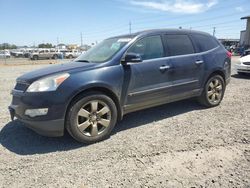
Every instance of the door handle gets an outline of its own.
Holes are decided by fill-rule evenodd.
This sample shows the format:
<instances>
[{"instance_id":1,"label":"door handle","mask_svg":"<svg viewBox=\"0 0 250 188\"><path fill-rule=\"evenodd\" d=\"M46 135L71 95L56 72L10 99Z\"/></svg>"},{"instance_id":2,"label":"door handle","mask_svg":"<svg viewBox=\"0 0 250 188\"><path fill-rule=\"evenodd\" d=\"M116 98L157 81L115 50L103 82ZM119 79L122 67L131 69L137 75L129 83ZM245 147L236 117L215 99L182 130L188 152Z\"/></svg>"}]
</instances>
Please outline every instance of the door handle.
<instances>
[{"instance_id":1,"label":"door handle","mask_svg":"<svg viewBox=\"0 0 250 188\"><path fill-rule=\"evenodd\" d=\"M160 71L165 71L170 69L170 66L168 65L163 65L159 67Z\"/></svg>"},{"instance_id":2,"label":"door handle","mask_svg":"<svg viewBox=\"0 0 250 188\"><path fill-rule=\"evenodd\" d=\"M204 61L202 60L197 60L195 63L195 64L200 65L204 63Z\"/></svg>"}]
</instances>

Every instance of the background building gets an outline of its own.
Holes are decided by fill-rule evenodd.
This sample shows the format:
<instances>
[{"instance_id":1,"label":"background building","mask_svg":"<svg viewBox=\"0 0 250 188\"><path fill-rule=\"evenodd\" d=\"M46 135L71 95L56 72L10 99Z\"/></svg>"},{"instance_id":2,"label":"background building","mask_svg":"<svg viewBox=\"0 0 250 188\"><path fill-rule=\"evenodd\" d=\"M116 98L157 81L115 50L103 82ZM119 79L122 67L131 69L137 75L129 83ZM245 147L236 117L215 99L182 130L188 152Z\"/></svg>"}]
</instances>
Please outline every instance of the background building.
<instances>
[{"instance_id":1,"label":"background building","mask_svg":"<svg viewBox=\"0 0 250 188\"><path fill-rule=\"evenodd\" d=\"M246 16L241 18L242 20L245 19L247 20L246 26L246 30L242 31L241 32L240 45L247 47L250 47L250 15L248 16Z\"/></svg>"}]
</instances>

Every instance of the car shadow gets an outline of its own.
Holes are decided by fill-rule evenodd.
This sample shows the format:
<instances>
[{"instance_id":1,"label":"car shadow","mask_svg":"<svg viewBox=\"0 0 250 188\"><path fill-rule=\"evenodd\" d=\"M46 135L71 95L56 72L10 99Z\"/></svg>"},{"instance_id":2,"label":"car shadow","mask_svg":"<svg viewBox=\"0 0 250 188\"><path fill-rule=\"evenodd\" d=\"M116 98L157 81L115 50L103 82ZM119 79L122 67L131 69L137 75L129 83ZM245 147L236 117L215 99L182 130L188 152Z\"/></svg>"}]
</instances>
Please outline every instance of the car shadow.
<instances>
[{"instance_id":1,"label":"car shadow","mask_svg":"<svg viewBox=\"0 0 250 188\"><path fill-rule=\"evenodd\" d=\"M250 79L250 74L244 73L246 74L237 74L231 75L231 77L239 79Z\"/></svg>"},{"instance_id":2,"label":"car shadow","mask_svg":"<svg viewBox=\"0 0 250 188\"><path fill-rule=\"evenodd\" d=\"M54 138L46 137L41 136L31 130L26 128L20 121L17 120L10 122L3 127L0 133L0 141L1 145L10 151L20 155L46 154L51 152L72 150L81 147L88 146L75 141L65 130L65 135L62 137L58 137ZM194 110L203 109L202 107L192 100L184 100L178 102L167 104L153 108L148 109L129 114L124 116L123 120L118 123L113 132L112 135L116 134L117 132L136 127L156 121L171 117Z\"/></svg>"}]
</instances>

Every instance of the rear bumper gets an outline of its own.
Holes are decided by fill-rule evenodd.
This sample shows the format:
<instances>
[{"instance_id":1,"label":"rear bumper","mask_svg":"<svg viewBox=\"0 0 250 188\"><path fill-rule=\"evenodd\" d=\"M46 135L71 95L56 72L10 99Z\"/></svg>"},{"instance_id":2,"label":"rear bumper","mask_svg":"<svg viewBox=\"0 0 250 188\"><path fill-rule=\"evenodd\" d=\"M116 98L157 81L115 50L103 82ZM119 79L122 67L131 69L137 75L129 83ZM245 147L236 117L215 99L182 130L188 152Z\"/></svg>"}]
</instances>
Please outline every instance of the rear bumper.
<instances>
[{"instance_id":1,"label":"rear bumper","mask_svg":"<svg viewBox=\"0 0 250 188\"><path fill-rule=\"evenodd\" d=\"M235 67L238 73L239 72L246 73L250 73L250 65L238 64L236 64Z\"/></svg>"},{"instance_id":2,"label":"rear bumper","mask_svg":"<svg viewBox=\"0 0 250 188\"><path fill-rule=\"evenodd\" d=\"M31 129L37 133L44 136L54 137L63 136L64 132L64 119L49 120L42 121L44 120L39 120L39 121L23 119L17 114L14 106L9 106L10 116L11 114L12 119L15 117L19 120L24 123L25 126Z\"/></svg>"}]
</instances>

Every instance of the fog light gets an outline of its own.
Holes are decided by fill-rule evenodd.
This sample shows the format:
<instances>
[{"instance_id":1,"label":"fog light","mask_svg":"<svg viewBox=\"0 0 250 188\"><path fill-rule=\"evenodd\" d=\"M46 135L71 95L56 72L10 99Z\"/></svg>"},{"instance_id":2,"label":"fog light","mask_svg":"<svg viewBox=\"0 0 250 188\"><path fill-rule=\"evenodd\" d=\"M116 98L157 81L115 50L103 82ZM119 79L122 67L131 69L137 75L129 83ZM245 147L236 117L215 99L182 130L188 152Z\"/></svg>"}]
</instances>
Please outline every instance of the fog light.
<instances>
[{"instance_id":1,"label":"fog light","mask_svg":"<svg viewBox=\"0 0 250 188\"><path fill-rule=\"evenodd\" d=\"M29 109L25 110L25 115L32 117L40 116L45 115L48 113L48 108L42 108L40 109Z\"/></svg>"}]
</instances>

